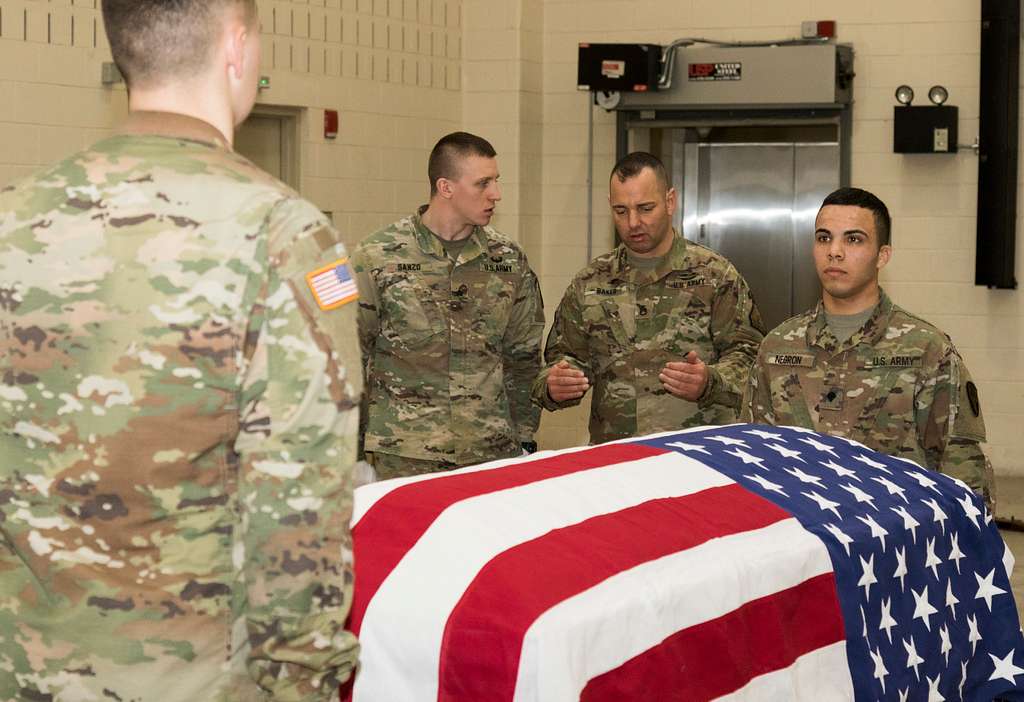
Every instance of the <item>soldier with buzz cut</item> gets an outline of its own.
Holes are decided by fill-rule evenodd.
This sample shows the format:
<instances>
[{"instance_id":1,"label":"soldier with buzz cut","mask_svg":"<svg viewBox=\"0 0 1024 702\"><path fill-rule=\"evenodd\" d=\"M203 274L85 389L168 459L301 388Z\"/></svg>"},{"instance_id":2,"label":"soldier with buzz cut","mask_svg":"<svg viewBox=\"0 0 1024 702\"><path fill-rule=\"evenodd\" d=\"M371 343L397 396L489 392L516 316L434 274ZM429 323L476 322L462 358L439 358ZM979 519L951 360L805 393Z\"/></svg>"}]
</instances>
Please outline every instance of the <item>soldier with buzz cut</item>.
<instances>
[{"instance_id":1,"label":"soldier with buzz cut","mask_svg":"<svg viewBox=\"0 0 1024 702\"><path fill-rule=\"evenodd\" d=\"M651 154L637 151L622 158L611 172L609 202L621 243L615 250L597 258L574 277L557 310L544 352L547 366L532 385L535 403L551 411L578 404L591 385L594 389L590 418L590 441L595 443L688 427L735 422L748 372L765 329L746 282L730 262L717 253L684 239L670 224L678 199L661 161Z\"/></svg>"},{"instance_id":2,"label":"soldier with buzz cut","mask_svg":"<svg viewBox=\"0 0 1024 702\"><path fill-rule=\"evenodd\" d=\"M895 305L879 286L879 272L891 258L889 213L884 203L871 193L857 188L841 188L826 197L816 218L813 255L823 294L818 306L784 322L768 334L761 347L744 396L742 420L773 425L800 426L854 440L881 452L907 459L958 478L992 504L994 485L991 468L980 446L986 436L978 392L966 366L949 337L935 326Z\"/></svg>"},{"instance_id":3,"label":"soldier with buzz cut","mask_svg":"<svg viewBox=\"0 0 1024 702\"><path fill-rule=\"evenodd\" d=\"M540 411L530 403L530 385L540 368L540 344L544 326L543 305L538 282L521 247L489 225L501 195L495 149L485 139L461 131L444 136L433 149L428 162L430 201L415 213L369 236L356 247L353 256L360 290L359 327L366 381L364 441L367 458L381 479L439 471L511 456L532 450Z\"/></svg>"},{"instance_id":4,"label":"soldier with buzz cut","mask_svg":"<svg viewBox=\"0 0 1024 702\"><path fill-rule=\"evenodd\" d=\"M0 193L0 699L166 701L332 700L357 663L357 640L345 629L353 578L349 526L361 380L355 335L357 294L340 237L317 208L231 150L233 131L255 104L261 43L255 0L103 0L102 9L112 53L128 84L130 117L117 133Z\"/></svg>"}]
</instances>

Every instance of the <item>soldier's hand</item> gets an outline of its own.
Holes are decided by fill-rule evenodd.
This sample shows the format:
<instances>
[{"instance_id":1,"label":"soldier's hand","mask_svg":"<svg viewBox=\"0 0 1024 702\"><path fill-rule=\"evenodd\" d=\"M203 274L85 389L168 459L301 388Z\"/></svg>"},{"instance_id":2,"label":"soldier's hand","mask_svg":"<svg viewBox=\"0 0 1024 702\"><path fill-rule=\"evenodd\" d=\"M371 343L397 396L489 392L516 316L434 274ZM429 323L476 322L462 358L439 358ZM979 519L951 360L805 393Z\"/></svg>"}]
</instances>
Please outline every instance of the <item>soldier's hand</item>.
<instances>
[{"instance_id":1,"label":"soldier's hand","mask_svg":"<svg viewBox=\"0 0 1024 702\"><path fill-rule=\"evenodd\" d=\"M696 402L706 389L708 381L708 367L699 357L696 351L690 351L684 358L682 362L671 362L667 363L658 378L666 390L673 395L692 402Z\"/></svg>"},{"instance_id":2,"label":"soldier's hand","mask_svg":"<svg viewBox=\"0 0 1024 702\"><path fill-rule=\"evenodd\" d=\"M563 360L552 367L547 379L547 391L550 398L555 402L563 402L581 398L586 393L590 386L583 372L570 366L567 361Z\"/></svg>"}]
</instances>

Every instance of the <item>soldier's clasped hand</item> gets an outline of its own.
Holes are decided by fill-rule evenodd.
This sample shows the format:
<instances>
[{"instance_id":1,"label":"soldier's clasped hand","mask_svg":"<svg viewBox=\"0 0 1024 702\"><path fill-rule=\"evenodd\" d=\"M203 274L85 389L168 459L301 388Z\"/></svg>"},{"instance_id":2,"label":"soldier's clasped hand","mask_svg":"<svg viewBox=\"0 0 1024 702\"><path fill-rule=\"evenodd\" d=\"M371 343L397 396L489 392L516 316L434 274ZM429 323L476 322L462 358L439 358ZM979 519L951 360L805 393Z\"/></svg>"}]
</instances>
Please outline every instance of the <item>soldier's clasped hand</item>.
<instances>
[{"instance_id":1,"label":"soldier's clasped hand","mask_svg":"<svg viewBox=\"0 0 1024 702\"><path fill-rule=\"evenodd\" d=\"M691 350L684 358L682 362L670 362L665 365L659 377L664 388L673 395L695 403L705 391L708 380L708 367L700 358L696 351Z\"/></svg>"},{"instance_id":2,"label":"soldier's clasped hand","mask_svg":"<svg viewBox=\"0 0 1024 702\"><path fill-rule=\"evenodd\" d=\"M547 378L547 391L551 399L556 402L562 402L581 398L590 387L585 375L582 371L571 367L567 361L562 360L552 368Z\"/></svg>"}]
</instances>

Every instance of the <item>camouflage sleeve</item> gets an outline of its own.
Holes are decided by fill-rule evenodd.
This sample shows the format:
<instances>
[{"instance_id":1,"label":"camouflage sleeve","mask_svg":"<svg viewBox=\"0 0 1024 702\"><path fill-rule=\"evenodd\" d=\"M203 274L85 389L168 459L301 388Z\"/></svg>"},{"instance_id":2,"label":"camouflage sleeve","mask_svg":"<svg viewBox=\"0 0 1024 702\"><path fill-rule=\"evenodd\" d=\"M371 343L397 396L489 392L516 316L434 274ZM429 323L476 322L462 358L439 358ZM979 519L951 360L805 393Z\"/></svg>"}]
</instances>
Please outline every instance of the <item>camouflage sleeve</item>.
<instances>
[{"instance_id":1,"label":"camouflage sleeve","mask_svg":"<svg viewBox=\"0 0 1024 702\"><path fill-rule=\"evenodd\" d=\"M552 367L564 359L572 366L583 371L592 384L593 376L591 371L587 340L584 329L581 305L581 292L574 281L567 289L555 313L553 323L548 335L544 352L544 367L534 380L531 394L533 402L541 407L552 411L578 405L582 398L558 403L551 399L547 391L547 379Z\"/></svg>"},{"instance_id":2,"label":"camouflage sleeve","mask_svg":"<svg viewBox=\"0 0 1024 702\"><path fill-rule=\"evenodd\" d=\"M724 280L716 291L711 310L711 335L716 354L716 363L708 364L709 374L708 386L697 403L702 408L714 404L739 409L750 368L757 355L758 349L766 330L746 282L731 265Z\"/></svg>"},{"instance_id":3,"label":"camouflage sleeve","mask_svg":"<svg viewBox=\"0 0 1024 702\"><path fill-rule=\"evenodd\" d=\"M234 446L240 461L239 486L240 526L234 549L235 566L240 568L245 597L238 606L243 617L234 634L247 638L249 673L274 701L330 700L356 666L358 644L344 626L350 605L353 576L349 524L360 374L353 371L359 359L355 338L356 304L345 304L331 311L322 311L310 291L304 275L345 258L337 232L308 205L295 200L278 205L268 221L271 239L266 276L247 345L240 408L240 433Z\"/></svg>"},{"instance_id":4,"label":"camouflage sleeve","mask_svg":"<svg viewBox=\"0 0 1024 702\"><path fill-rule=\"evenodd\" d=\"M765 369L764 354L759 351L756 359L750 370L748 380L745 386L739 413L739 422L773 425L776 423L773 409L769 378Z\"/></svg>"},{"instance_id":5,"label":"camouflage sleeve","mask_svg":"<svg viewBox=\"0 0 1024 702\"><path fill-rule=\"evenodd\" d=\"M502 340L505 388L518 441L523 442L532 442L540 420L540 408L531 402L532 384L541 370L541 347L544 325L544 306L538 280L524 259L525 272L512 307L510 319Z\"/></svg>"},{"instance_id":6,"label":"camouflage sleeve","mask_svg":"<svg viewBox=\"0 0 1024 702\"><path fill-rule=\"evenodd\" d=\"M994 508L994 481L991 466L980 445L987 438L977 388L958 353L950 346L936 366L935 372L915 402L919 436L929 467L959 479L984 498L990 509Z\"/></svg>"},{"instance_id":7,"label":"camouflage sleeve","mask_svg":"<svg viewBox=\"0 0 1024 702\"><path fill-rule=\"evenodd\" d=\"M352 260L360 295L358 311L358 328L364 391L361 398L359 428L358 457L363 459L365 438L369 412L369 391L370 367L374 354L376 340L380 332L379 297L377 282L372 273L372 264L368 259L362 246L356 246L352 256Z\"/></svg>"}]
</instances>

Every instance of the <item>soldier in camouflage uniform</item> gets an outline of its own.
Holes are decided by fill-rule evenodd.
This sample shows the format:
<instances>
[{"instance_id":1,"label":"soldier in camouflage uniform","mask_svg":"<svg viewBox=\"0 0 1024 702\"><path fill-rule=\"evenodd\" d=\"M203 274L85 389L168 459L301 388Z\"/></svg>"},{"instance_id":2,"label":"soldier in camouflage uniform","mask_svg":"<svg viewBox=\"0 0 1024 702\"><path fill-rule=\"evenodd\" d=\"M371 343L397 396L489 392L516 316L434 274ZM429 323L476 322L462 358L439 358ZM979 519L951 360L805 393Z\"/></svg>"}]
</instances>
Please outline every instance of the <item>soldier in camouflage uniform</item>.
<instances>
[{"instance_id":1,"label":"soldier in camouflage uniform","mask_svg":"<svg viewBox=\"0 0 1024 702\"><path fill-rule=\"evenodd\" d=\"M843 188L827 196L817 216L814 249L815 262L824 296L815 308L788 320L766 335L744 396L742 418L746 421L768 424L801 426L855 440L882 452L907 459L960 479L992 503L994 485L990 466L978 443L985 440L985 429L977 389L950 338L938 328L896 306L878 285L878 274L891 257L889 212L883 203L871 193L855 188Z\"/></svg>"},{"instance_id":2,"label":"soldier in camouflage uniform","mask_svg":"<svg viewBox=\"0 0 1024 702\"><path fill-rule=\"evenodd\" d=\"M612 171L609 200L622 245L595 260L574 277L558 308L545 350L546 367L533 384L534 402L552 411L577 404L590 386L594 386L589 429L592 443L694 426L734 422L749 369L765 330L744 279L723 256L680 237L670 225L677 197L658 158L639 151L622 158Z\"/></svg>"},{"instance_id":3,"label":"soldier in camouflage uniform","mask_svg":"<svg viewBox=\"0 0 1024 702\"><path fill-rule=\"evenodd\" d=\"M359 326L366 381L364 448L380 479L431 472L517 455L532 447L540 412L529 400L530 385L540 368L540 346L544 323L543 306L538 281L520 247L488 225L500 196L495 150L485 139L458 131L441 139L432 151L428 167L432 198L418 212L367 237L352 253L360 289Z\"/></svg>"},{"instance_id":4,"label":"soldier in camouflage uniform","mask_svg":"<svg viewBox=\"0 0 1024 702\"><path fill-rule=\"evenodd\" d=\"M356 665L357 643L344 627L352 591L350 471L355 455L360 378L353 297L317 297L305 277L346 266L339 235L316 208L231 150L231 132L253 106L259 63L259 35L254 1L104 0L103 9L113 52L129 83L131 115L121 132L0 193L0 672L0 699L75 701L329 700Z\"/></svg>"}]
</instances>

